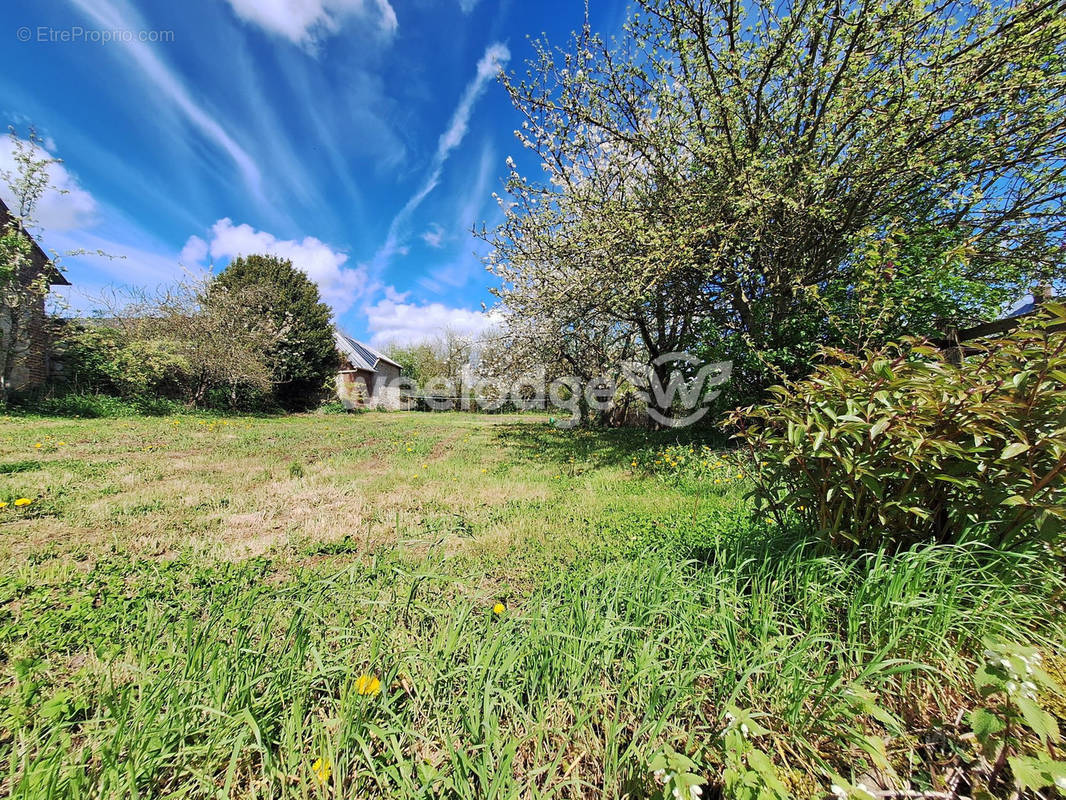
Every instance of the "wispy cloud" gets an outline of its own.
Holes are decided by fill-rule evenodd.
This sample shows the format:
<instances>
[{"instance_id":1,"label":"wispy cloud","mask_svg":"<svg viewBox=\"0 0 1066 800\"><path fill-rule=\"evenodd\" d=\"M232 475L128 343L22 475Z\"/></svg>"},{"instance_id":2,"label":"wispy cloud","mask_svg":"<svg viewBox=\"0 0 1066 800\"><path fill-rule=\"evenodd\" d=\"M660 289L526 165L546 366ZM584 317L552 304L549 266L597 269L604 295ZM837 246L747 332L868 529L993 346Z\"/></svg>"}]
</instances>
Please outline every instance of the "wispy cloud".
<instances>
[{"instance_id":1,"label":"wispy cloud","mask_svg":"<svg viewBox=\"0 0 1066 800\"><path fill-rule=\"evenodd\" d=\"M348 19L377 17L376 24L380 33L391 36L398 29L398 20L394 9L387 0L299 0L227 0L237 16L245 22L256 25L269 33L283 37L298 45L311 48L322 38L337 34Z\"/></svg>"},{"instance_id":2,"label":"wispy cloud","mask_svg":"<svg viewBox=\"0 0 1066 800\"><path fill-rule=\"evenodd\" d=\"M422 240L429 246L433 248L438 249L443 246L444 234L444 229L438 224L434 222L430 224L429 228L421 234Z\"/></svg>"},{"instance_id":3,"label":"wispy cloud","mask_svg":"<svg viewBox=\"0 0 1066 800\"><path fill-rule=\"evenodd\" d=\"M419 190L411 197L392 221L386 240L375 257L375 268L382 270L400 245L400 239L412 214L439 183L446 162L451 154L461 143L466 135L474 106L489 84L506 65L511 57L507 46L498 42L490 45L478 63L475 77L466 87L452 115L448 126L439 138L438 145L426 176Z\"/></svg>"},{"instance_id":4,"label":"wispy cloud","mask_svg":"<svg viewBox=\"0 0 1066 800\"><path fill-rule=\"evenodd\" d=\"M137 65L142 75L209 140L226 153L233 161L250 191L258 198L263 198L262 176L258 166L246 150L231 137L218 121L195 100L178 74L159 57L150 45L132 37L121 41L121 45ZM99 27L112 30L135 30L147 27L136 12L122 0L113 3L108 0L70 0Z\"/></svg>"}]
</instances>

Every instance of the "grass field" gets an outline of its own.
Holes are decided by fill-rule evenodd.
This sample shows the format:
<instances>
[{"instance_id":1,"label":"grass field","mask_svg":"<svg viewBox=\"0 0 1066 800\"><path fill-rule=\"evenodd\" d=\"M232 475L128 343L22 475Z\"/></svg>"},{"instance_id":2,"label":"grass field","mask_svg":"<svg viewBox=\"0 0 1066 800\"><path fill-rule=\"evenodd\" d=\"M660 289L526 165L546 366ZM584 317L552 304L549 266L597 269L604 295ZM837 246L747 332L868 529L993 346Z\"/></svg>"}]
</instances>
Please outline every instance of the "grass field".
<instances>
[{"instance_id":1,"label":"grass field","mask_svg":"<svg viewBox=\"0 0 1066 800\"><path fill-rule=\"evenodd\" d=\"M94 420L0 418L0 636L3 676L0 688L0 791L19 797L387 797L418 798L653 797L660 788L652 767L663 753L685 754L710 797L730 774L759 782L751 755L730 750L721 735L737 715L759 721L753 740L794 797L823 796L831 783L889 771L935 789L943 748L970 702L973 658L986 634L1034 642L1053 658L1061 644L1061 577L1027 556L945 545L846 560L824 554L749 510L742 465L703 442L641 431L560 431L543 418L396 413L273 418L185 417Z\"/></svg>"}]
</instances>

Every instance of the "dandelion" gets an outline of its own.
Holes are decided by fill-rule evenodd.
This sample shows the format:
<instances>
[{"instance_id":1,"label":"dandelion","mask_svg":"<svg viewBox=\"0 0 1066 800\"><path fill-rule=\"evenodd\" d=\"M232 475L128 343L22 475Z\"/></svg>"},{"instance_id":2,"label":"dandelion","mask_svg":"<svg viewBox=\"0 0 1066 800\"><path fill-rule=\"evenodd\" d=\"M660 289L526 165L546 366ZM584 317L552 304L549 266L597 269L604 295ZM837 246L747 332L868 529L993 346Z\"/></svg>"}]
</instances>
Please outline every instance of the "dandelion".
<instances>
[{"instance_id":1,"label":"dandelion","mask_svg":"<svg viewBox=\"0 0 1066 800\"><path fill-rule=\"evenodd\" d=\"M37 449L41 449L43 446L43 444L39 442L35 443L35 448Z\"/></svg>"},{"instance_id":2,"label":"dandelion","mask_svg":"<svg viewBox=\"0 0 1066 800\"><path fill-rule=\"evenodd\" d=\"M358 694L366 696L375 696L380 692L381 686L380 680L375 676L364 673L357 678L355 684Z\"/></svg>"},{"instance_id":3,"label":"dandelion","mask_svg":"<svg viewBox=\"0 0 1066 800\"><path fill-rule=\"evenodd\" d=\"M0 508L4 508L8 506L9 504L8 502L4 501L0 501Z\"/></svg>"},{"instance_id":4,"label":"dandelion","mask_svg":"<svg viewBox=\"0 0 1066 800\"><path fill-rule=\"evenodd\" d=\"M33 502L30 498L22 497L14 500L14 505L17 507L23 507L28 505Z\"/></svg>"},{"instance_id":5,"label":"dandelion","mask_svg":"<svg viewBox=\"0 0 1066 800\"><path fill-rule=\"evenodd\" d=\"M428 465L427 464L423 464L422 467L422 469L427 469L428 467Z\"/></svg>"},{"instance_id":6,"label":"dandelion","mask_svg":"<svg viewBox=\"0 0 1066 800\"><path fill-rule=\"evenodd\" d=\"M500 602L496 602L492 609L493 613L497 615L502 615L505 610L505 606Z\"/></svg>"},{"instance_id":7,"label":"dandelion","mask_svg":"<svg viewBox=\"0 0 1066 800\"><path fill-rule=\"evenodd\" d=\"M319 782L326 783L329 779L331 775L331 768L328 762L319 756L312 765L312 770Z\"/></svg>"},{"instance_id":8,"label":"dandelion","mask_svg":"<svg viewBox=\"0 0 1066 800\"><path fill-rule=\"evenodd\" d=\"M59 446L64 446L67 444L63 441L60 441L56 444Z\"/></svg>"}]
</instances>

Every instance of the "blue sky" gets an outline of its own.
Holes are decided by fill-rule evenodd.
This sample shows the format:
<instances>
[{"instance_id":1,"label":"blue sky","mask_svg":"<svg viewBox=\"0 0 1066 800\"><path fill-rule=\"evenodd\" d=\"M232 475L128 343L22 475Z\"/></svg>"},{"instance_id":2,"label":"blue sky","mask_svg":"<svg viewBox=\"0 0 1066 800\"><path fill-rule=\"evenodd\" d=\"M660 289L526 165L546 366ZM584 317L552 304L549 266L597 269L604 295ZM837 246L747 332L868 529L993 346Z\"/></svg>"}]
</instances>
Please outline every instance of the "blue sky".
<instances>
[{"instance_id":1,"label":"blue sky","mask_svg":"<svg viewBox=\"0 0 1066 800\"><path fill-rule=\"evenodd\" d=\"M53 183L67 192L48 195L38 211L42 243L49 251L100 250L120 258L66 257L71 307L83 310L112 285L159 286L212 264L218 269L239 253L273 252L290 257L316 280L343 328L374 343L418 339L445 326L472 331L488 323L480 304L492 304L478 242L468 233L473 224L498 220L492 192L499 189L509 155L529 174L539 169L512 135L520 121L493 75L498 68L521 69L533 52L527 37L545 34L560 45L583 21L581 0L26 0L4 0L0 18L0 118L24 138L31 124L62 164L53 169ZM625 16L625 0L589 0L593 28L608 35L618 33ZM10 167L7 142L0 152L0 167Z\"/></svg>"}]
</instances>

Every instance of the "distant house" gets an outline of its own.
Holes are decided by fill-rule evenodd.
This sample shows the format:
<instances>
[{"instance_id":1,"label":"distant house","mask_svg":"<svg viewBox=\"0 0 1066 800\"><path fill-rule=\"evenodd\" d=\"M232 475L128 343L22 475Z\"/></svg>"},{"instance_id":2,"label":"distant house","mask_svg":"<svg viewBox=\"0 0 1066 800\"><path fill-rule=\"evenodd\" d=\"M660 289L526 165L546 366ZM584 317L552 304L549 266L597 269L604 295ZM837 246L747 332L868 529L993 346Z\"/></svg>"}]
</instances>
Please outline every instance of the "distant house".
<instances>
[{"instance_id":1,"label":"distant house","mask_svg":"<svg viewBox=\"0 0 1066 800\"><path fill-rule=\"evenodd\" d=\"M39 385L46 381L50 372L51 332L45 309L44 296L30 311L30 316L23 328L21 341L13 343L17 353L15 367L10 377L8 388L12 390L24 389ZM32 245L30 265L19 278L26 282L32 281L43 272L47 274L50 286L71 284L55 267L38 243L27 233ZM0 229L6 229L14 219L6 204L0 199ZM7 337L9 322L6 315L0 315L0 336Z\"/></svg>"},{"instance_id":2,"label":"distant house","mask_svg":"<svg viewBox=\"0 0 1066 800\"><path fill-rule=\"evenodd\" d=\"M337 377L337 390L339 398L347 409L363 408L400 409L402 405L399 382L401 366L369 346L352 338L336 327L334 335L340 359L340 364Z\"/></svg>"}]
</instances>

